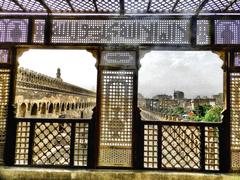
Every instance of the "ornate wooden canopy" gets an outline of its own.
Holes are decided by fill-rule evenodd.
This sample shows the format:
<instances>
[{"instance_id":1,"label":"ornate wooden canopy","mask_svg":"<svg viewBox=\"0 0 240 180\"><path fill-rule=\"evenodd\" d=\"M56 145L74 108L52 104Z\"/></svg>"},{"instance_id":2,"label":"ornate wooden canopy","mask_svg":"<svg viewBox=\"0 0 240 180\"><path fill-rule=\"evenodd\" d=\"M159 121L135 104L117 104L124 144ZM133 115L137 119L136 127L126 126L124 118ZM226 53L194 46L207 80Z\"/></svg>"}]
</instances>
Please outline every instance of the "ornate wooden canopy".
<instances>
[{"instance_id":1,"label":"ornate wooden canopy","mask_svg":"<svg viewBox=\"0 0 240 180\"><path fill-rule=\"evenodd\" d=\"M111 14L115 15L136 14L167 14L171 13L176 14L191 14L196 15L204 13L209 13L213 14L218 13L240 13L240 0L0 0L0 13L11 13L15 12L20 13L63 13L98 14Z\"/></svg>"}]
</instances>

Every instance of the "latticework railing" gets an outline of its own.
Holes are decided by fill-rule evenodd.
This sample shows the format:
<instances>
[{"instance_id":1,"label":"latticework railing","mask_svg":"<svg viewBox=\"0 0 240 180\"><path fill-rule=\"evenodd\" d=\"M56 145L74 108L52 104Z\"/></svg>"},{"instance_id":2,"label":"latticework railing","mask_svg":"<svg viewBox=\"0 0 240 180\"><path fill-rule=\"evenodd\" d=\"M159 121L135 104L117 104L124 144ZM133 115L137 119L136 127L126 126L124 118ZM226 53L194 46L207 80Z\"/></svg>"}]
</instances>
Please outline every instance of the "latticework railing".
<instances>
[{"instance_id":1,"label":"latticework railing","mask_svg":"<svg viewBox=\"0 0 240 180\"><path fill-rule=\"evenodd\" d=\"M17 119L16 145L15 148L15 165L23 165L46 166L73 166L88 167L88 154L89 134L90 120L84 119L79 120L59 119Z\"/></svg>"},{"instance_id":2,"label":"latticework railing","mask_svg":"<svg viewBox=\"0 0 240 180\"><path fill-rule=\"evenodd\" d=\"M143 156L137 161L142 162L141 166L145 169L158 169L196 171L220 171L222 158L220 150L221 123L206 123L184 122L156 121L151 121L141 121L141 129L139 129L143 134L142 138L138 138L138 143L142 144L141 150L137 151ZM15 165L26 166L36 166L57 167L61 166L68 167L82 167L89 168L91 154L88 152L93 152L89 143L94 140L89 137L94 137L90 134L92 126L90 120L51 119L17 119L16 143L15 148ZM139 154L133 154L133 156L139 156Z\"/></svg>"},{"instance_id":3,"label":"latticework railing","mask_svg":"<svg viewBox=\"0 0 240 180\"><path fill-rule=\"evenodd\" d=\"M220 152L219 148L220 144L220 135L221 123L206 123L184 122L156 121L142 121L143 131L144 135L143 160L143 164L144 168L157 169L166 169L191 170L199 170L216 171L220 170Z\"/></svg>"}]
</instances>

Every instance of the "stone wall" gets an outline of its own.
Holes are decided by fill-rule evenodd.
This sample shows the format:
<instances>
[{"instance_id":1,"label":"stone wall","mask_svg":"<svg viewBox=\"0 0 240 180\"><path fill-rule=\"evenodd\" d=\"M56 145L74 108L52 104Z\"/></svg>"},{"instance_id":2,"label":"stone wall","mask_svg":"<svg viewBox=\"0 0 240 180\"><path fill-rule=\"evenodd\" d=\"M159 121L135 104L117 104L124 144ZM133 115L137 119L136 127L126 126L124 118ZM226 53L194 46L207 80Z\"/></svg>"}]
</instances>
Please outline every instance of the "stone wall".
<instances>
[{"instance_id":1,"label":"stone wall","mask_svg":"<svg viewBox=\"0 0 240 180\"><path fill-rule=\"evenodd\" d=\"M96 103L96 93L92 91L64 82L61 78L54 78L29 70L28 70L19 67L17 76L16 93L15 100L17 113L16 111L16 117L37 118L91 118L92 110Z\"/></svg>"}]
</instances>

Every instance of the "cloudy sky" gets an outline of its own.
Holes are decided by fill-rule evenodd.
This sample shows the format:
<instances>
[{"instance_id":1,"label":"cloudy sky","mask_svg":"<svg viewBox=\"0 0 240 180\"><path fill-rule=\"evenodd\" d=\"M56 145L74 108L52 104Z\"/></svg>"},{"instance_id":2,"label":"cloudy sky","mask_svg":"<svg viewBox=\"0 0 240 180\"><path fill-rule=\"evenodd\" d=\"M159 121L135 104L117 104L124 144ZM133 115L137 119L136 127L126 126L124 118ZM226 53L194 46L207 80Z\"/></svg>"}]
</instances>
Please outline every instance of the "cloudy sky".
<instances>
[{"instance_id":1,"label":"cloudy sky","mask_svg":"<svg viewBox=\"0 0 240 180\"><path fill-rule=\"evenodd\" d=\"M157 94L164 94L173 95L173 90L179 90L185 92L185 97L189 98L193 98L199 95L202 96L211 96L218 93L223 91L223 73L221 68L222 64L222 60L215 54L211 52L207 51L153 51L150 53L146 54L144 58L140 61L142 66L139 72L139 90L144 96L151 97Z\"/></svg>"},{"instance_id":2,"label":"cloudy sky","mask_svg":"<svg viewBox=\"0 0 240 180\"><path fill-rule=\"evenodd\" d=\"M185 92L185 96L189 98L197 97L197 95L204 96L210 96L222 92L223 83L222 62L217 55L206 51L197 52L191 51L153 51L148 53L147 53L141 61L142 68L141 66L139 73L139 92L147 97L151 97L157 94L167 94L172 95L174 90L180 90ZM52 77L56 77L56 71L58 67L61 68L62 79L66 82L80 86L88 89L95 90L96 88L96 82L97 72L95 66L96 61L93 56L89 52L81 50L30 50L24 53L19 59L20 67L24 67L47 75Z\"/></svg>"}]
</instances>

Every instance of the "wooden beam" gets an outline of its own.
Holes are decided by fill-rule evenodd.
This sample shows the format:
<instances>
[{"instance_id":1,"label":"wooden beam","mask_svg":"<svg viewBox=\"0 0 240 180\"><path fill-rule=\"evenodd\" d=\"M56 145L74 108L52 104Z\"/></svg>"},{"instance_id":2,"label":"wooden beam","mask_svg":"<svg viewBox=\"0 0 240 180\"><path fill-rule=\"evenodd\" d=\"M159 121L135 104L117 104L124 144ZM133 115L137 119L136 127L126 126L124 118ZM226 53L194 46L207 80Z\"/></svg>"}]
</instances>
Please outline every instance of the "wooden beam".
<instances>
[{"instance_id":1,"label":"wooden beam","mask_svg":"<svg viewBox=\"0 0 240 180\"><path fill-rule=\"evenodd\" d=\"M151 4L152 4L152 0L149 0L147 10L148 14L150 12Z\"/></svg>"},{"instance_id":2,"label":"wooden beam","mask_svg":"<svg viewBox=\"0 0 240 180\"><path fill-rule=\"evenodd\" d=\"M179 3L180 0L176 0L176 1L172 9L172 12L174 12L176 8L178 3Z\"/></svg>"},{"instance_id":3,"label":"wooden beam","mask_svg":"<svg viewBox=\"0 0 240 180\"><path fill-rule=\"evenodd\" d=\"M223 11L224 12L228 11L229 8L235 3L236 3L237 0L235 0L231 2Z\"/></svg>"},{"instance_id":4,"label":"wooden beam","mask_svg":"<svg viewBox=\"0 0 240 180\"><path fill-rule=\"evenodd\" d=\"M26 9L16 0L12 0L15 4L21 8L25 13L26 11Z\"/></svg>"},{"instance_id":5,"label":"wooden beam","mask_svg":"<svg viewBox=\"0 0 240 180\"><path fill-rule=\"evenodd\" d=\"M124 1L125 0L120 0L120 15L124 15L125 14Z\"/></svg>"},{"instance_id":6,"label":"wooden beam","mask_svg":"<svg viewBox=\"0 0 240 180\"><path fill-rule=\"evenodd\" d=\"M43 0L35 0L38 2L46 9L48 13L52 13L52 11L51 10Z\"/></svg>"},{"instance_id":7,"label":"wooden beam","mask_svg":"<svg viewBox=\"0 0 240 180\"><path fill-rule=\"evenodd\" d=\"M210 0L204 0L199 6L196 11L195 15L198 15L200 12L208 2Z\"/></svg>"},{"instance_id":8,"label":"wooden beam","mask_svg":"<svg viewBox=\"0 0 240 180\"><path fill-rule=\"evenodd\" d=\"M66 1L68 5L71 9L71 10L74 14L75 10L70 2L70 0L66 0Z\"/></svg>"},{"instance_id":9,"label":"wooden beam","mask_svg":"<svg viewBox=\"0 0 240 180\"><path fill-rule=\"evenodd\" d=\"M98 8L97 5L96 0L93 0L93 2L95 9L96 14L98 12Z\"/></svg>"}]
</instances>

